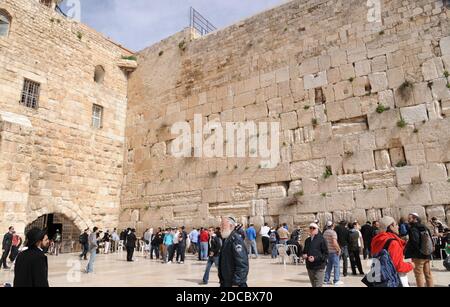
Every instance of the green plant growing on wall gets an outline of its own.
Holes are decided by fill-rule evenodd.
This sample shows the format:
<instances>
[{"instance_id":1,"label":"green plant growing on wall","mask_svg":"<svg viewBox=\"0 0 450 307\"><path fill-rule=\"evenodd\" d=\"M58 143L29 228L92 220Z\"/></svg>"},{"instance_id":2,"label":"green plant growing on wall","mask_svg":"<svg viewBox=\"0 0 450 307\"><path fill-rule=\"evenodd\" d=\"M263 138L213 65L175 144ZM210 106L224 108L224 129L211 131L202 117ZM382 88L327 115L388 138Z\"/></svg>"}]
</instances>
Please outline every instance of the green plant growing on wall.
<instances>
[{"instance_id":1,"label":"green plant growing on wall","mask_svg":"<svg viewBox=\"0 0 450 307\"><path fill-rule=\"evenodd\" d=\"M304 108L304 110L309 110L310 108L310 106L309 105L305 105Z\"/></svg>"},{"instance_id":2,"label":"green plant growing on wall","mask_svg":"<svg viewBox=\"0 0 450 307\"><path fill-rule=\"evenodd\" d=\"M350 82L352 82L356 79L354 77L350 77L348 80Z\"/></svg>"},{"instance_id":3,"label":"green plant growing on wall","mask_svg":"<svg viewBox=\"0 0 450 307\"><path fill-rule=\"evenodd\" d=\"M446 69L444 72L444 77L447 78L450 76L450 74Z\"/></svg>"},{"instance_id":4,"label":"green plant growing on wall","mask_svg":"<svg viewBox=\"0 0 450 307\"><path fill-rule=\"evenodd\" d=\"M315 118L313 118L311 122L312 122L313 127L316 127L318 124L318 120Z\"/></svg>"},{"instance_id":5,"label":"green plant growing on wall","mask_svg":"<svg viewBox=\"0 0 450 307\"><path fill-rule=\"evenodd\" d=\"M83 35L79 30L77 33L77 38L81 41L83 37Z\"/></svg>"},{"instance_id":6,"label":"green plant growing on wall","mask_svg":"<svg viewBox=\"0 0 450 307\"><path fill-rule=\"evenodd\" d=\"M346 158L347 156L348 158L353 156L354 154L354 152L352 151L346 151L345 154Z\"/></svg>"},{"instance_id":7,"label":"green plant growing on wall","mask_svg":"<svg viewBox=\"0 0 450 307\"><path fill-rule=\"evenodd\" d=\"M447 83L447 88L450 89L450 83Z\"/></svg>"},{"instance_id":8,"label":"green plant growing on wall","mask_svg":"<svg viewBox=\"0 0 450 307\"><path fill-rule=\"evenodd\" d=\"M397 163L396 166L398 168L405 167L407 165L406 161L401 161Z\"/></svg>"},{"instance_id":9,"label":"green plant growing on wall","mask_svg":"<svg viewBox=\"0 0 450 307\"><path fill-rule=\"evenodd\" d=\"M294 194L295 197L300 197L304 196L304 191L302 191L304 190L300 191Z\"/></svg>"},{"instance_id":10,"label":"green plant growing on wall","mask_svg":"<svg viewBox=\"0 0 450 307\"><path fill-rule=\"evenodd\" d=\"M331 166L326 166L325 173L324 171L323 178L326 179L327 179L333 175L332 171Z\"/></svg>"},{"instance_id":11,"label":"green plant growing on wall","mask_svg":"<svg viewBox=\"0 0 450 307\"><path fill-rule=\"evenodd\" d=\"M137 61L137 57L133 55L131 56L122 56L122 59L127 60L133 61Z\"/></svg>"},{"instance_id":12,"label":"green plant growing on wall","mask_svg":"<svg viewBox=\"0 0 450 307\"><path fill-rule=\"evenodd\" d=\"M397 126L400 128L402 128L406 127L407 124L405 120L403 119L402 119L397 122Z\"/></svg>"},{"instance_id":13,"label":"green plant growing on wall","mask_svg":"<svg viewBox=\"0 0 450 307\"><path fill-rule=\"evenodd\" d=\"M322 193L321 196L323 197L327 197L327 193Z\"/></svg>"},{"instance_id":14,"label":"green plant growing on wall","mask_svg":"<svg viewBox=\"0 0 450 307\"><path fill-rule=\"evenodd\" d=\"M379 105L378 106L376 110L377 113L381 114L386 111L390 110L390 107L385 107L385 106L381 104Z\"/></svg>"},{"instance_id":15,"label":"green plant growing on wall","mask_svg":"<svg viewBox=\"0 0 450 307\"><path fill-rule=\"evenodd\" d=\"M160 51L158 55L161 56L164 54L164 51Z\"/></svg>"},{"instance_id":16,"label":"green plant growing on wall","mask_svg":"<svg viewBox=\"0 0 450 307\"><path fill-rule=\"evenodd\" d=\"M382 29L379 33L379 35L384 35L385 33L384 29L383 31Z\"/></svg>"}]
</instances>

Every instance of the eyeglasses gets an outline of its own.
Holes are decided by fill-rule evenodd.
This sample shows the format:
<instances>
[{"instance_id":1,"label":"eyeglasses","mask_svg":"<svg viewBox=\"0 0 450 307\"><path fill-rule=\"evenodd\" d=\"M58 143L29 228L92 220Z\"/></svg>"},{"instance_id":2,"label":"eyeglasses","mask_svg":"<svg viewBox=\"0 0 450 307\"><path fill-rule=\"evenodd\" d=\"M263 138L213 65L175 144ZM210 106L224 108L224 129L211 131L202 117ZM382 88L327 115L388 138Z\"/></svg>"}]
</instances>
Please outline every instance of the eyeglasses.
<instances>
[{"instance_id":1,"label":"eyeglasses","mask_svg":"<svg viewBox=\"0 0 450 307\"><path fill-rule=\"evenodd\" d=\"M315 230L317 228L313 227L308 228L311 230Z\"/></svg>"}]
</instances>

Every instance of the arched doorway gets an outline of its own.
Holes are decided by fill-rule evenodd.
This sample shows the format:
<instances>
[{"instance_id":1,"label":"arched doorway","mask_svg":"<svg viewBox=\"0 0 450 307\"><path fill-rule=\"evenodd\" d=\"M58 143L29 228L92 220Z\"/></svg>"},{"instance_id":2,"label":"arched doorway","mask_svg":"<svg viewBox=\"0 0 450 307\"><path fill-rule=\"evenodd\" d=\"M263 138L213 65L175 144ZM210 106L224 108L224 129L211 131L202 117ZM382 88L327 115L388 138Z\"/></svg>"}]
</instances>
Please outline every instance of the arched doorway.
<instances>
[{"instance_id":1,"label":"arched doorway","mask_svg":"<svg viewBox=\"0 0 450 307\"><path fill-rule=\"evenodd\" d=\"M61 253L70 253L77 252L81 251L81 247L79 243L79 238L81 231L69 218L62 214L58 213L54 213L41 216L37 219L28 225L25 229L25 234L32 228L36 227L40 229L46 229L49 237L51 240L53 238L57 230L59 230L62 236Z\"/></svg>"}]
</instances>

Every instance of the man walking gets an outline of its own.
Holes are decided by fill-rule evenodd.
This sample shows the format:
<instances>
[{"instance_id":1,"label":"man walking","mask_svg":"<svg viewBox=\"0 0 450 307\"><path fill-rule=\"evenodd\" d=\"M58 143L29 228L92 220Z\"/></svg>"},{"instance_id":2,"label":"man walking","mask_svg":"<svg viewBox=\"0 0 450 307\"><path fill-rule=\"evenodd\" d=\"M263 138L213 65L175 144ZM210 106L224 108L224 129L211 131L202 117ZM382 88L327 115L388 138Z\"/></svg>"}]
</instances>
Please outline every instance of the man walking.
<instances>
[{"instance_id":1,"label":"man walking","mask_svg":"<svg viewBox=\"0 0 450 307\"><path fill-rule=\"evenodd\" d=\"M13 226L10 226L7 233L4 235L2 245L2 255L1 262L4 270L10 269L9 268L7 265L7 259L11 249L12 243L13 235L15 231Z\"/></svg>"},{"instance_id":2,"label":"man walking","mask_svg":"<svg viewBox=\"0 0 450 307\"><path fill-rule=\"evenodd\" d=\"M222 236L224 240L219 257L219 278L221 287L231 288L232 287L247 287L247 280L249 269L249 263L248 254L243 239L235 230L237 224L235 219L232 217L224 217L221 224Z\"/></svg>"},{"instance_id":3,"label":"man walking","mask_svg":"<svg viewBox=\"0 0 450 307\"><path fill-rule=\"evenodd\" d=\"M306 262L306 265L310 281L313 287L322 287L324 280L324 271L326 263L328 256L328 250L326 242L319 230L319 226L315 223L311 223L309 227L310 236L305 242L305 246L303 252L303 258Z\"/></svg>"},{"instance_id":4,"label":"man walking","mask_svg":"<svg viewBox=\"0 0 450 307\"><path fill-rule=\"evenodd\" d=\"M346 221L342 220L334 229L337 234L338 238L338 242L341 250L341 254L340 256L343 260L343 276L346 277L348 273L348 266L349 250L348 252L349 238L350 233L349 231L346 227L347 225Z\"/></svg>"},{"instance_id":5,"label":"man walking","mask_svg":"<svg viewBox=\"0 0 450 307\"><path fill-rule=\"evenodd\" d=\"M135 234L136 230L135 229L131 229L130 233L127 236L126 244L127 254L127 262L133 262L133 256L136 245L137 238Z\"/></svg>"},{"instance_id":6,"label":"man walking","mask_svg":"<svg viewBox=\"0 0 450 307\"><path fill-rule=\"evenodd\" d=\"M200 250L201 260L208 260L208 249L209 235L207 230L202 228L202 229L200 232L199 240L200 244Z\"/></svg>"},{"instance_id":7,"label":"man walking","mask_svg":"<svg viewBox=\"0 0 450 307\"><path fill-rule=\"evenodd\" d=\"M187 235L184 225L180 228L179 235L179 239L178 243L176 261L180 264L184 264L185 258L186 247Z\"/></svg>"},{"instance_id":8,"label":"man walking","mask_svg":"<svg viewBox=\"0 0 450 307\"><path fill-rule=\"evenodd\" d=\"M370 221L367 221L366 224L361 227L361 233L363 238L364 244L363 255L365 261L367 258L371 258L371 246L373 235L373 229Z\"/></svg>"},{"instance_id":9,"label":"man walking","mask_svg":"<svg viewBox=\"0 0 450 307\"><path fill-rule=\"evenodd\" d=\"M192 252L194 256L198 251L198 236L199 236L198 232L196 228L192 228L194 229L189 233L189 237L191 244L192 248Z\"/></svg>"},{"instance_id":10,"label":"man walking","mask_svg":"<svg viewBox=\"0 0 450 307\"><path fill-rule=\"evenodd\" d=\"M94 267L94 263L96 258L98 245L98 239L99 229L95 226L92 233L88 236L89 248L90 256L88 264L86 269L86 273L93 273Z\"/></svg>"},{"instance_id":11,"label":"man walking","mask_svg":"<svg viewBox=\"0 0 450 307\"><path fill-rule=\"evenodd\" d=\"M80 236L79 241L83 249L81 255L80 254L80 259L88 260L87 259L87 254L89 250L89 237L88 232L89 228L87 229L85 229L83 233Z\"/></svg>"},{"instance_id":12,"label":"man walking","mask_svg":"<svg viewBox=\"0 0 450 307\"><path fill-rule=\"evenodd\" d=\"M48 278L48 262L43 250L49 246L49 240L45 232L37 228L32 228L26 235L27 245L28 249L20 253L17 257L14 272L15 273L14 280L14 287L49 287Z\"/></svg>"},{"instance_id":13,"label":"man walking","mask_svg":"<svg viewBox=\"0 0 450 307\"><path fill-rule=\"evenodd\" d=\"M268 225L268 223L265 223L264 226L261 227L260 231L261 239L262 237L263 253L265 255L269 255L270 239L269 233L271 229L270 228Z\"/></svg>"},{"instance_id":14,"label":"man walking","mask_svg":"<svg viewBox=\"0 0 450 307\"><path fill-rule=\"evenodd\" d=\"M334 225L332 221L328 221L326 224L326 230L323 235L327 245L328 253L328 261L325 274L325 278L324 280L325 284L330 284L331 273L334 269L334 277L333 284L336 286L344 284L340 279L340 265L339 256L341 252L340 245L339 247L337 234L334 230Z\"/></svg>"},{"instance_id":15,"label":"man walking","mask_svg":"<svg viewBox=\"0 0 450 307\"><path fill-rule=\"evenodd\" d=\"M405 259L412 259L414 266L414 273L418 287L434 287L434 284L432 275L430 262L434 248L431 232L426 226L421 223L421 219L417 213L411 213L408 217L408 221L410 226L409 233L409 239L406 246L405 253Z\"/></svg>"},{"instance_id":16,"label":"man walking","mask_svg":"<svg viewBox=\"0 0 450 307\"><path fill-rule=\"evenodd\" d=\"M361 238L360 237L360 233L356 227L358 223L354 222L356 223L349 223L349 229L350 233L349 238L348 252L349 252L351 266L352 272L353 275L357 275L356 270L357 267L360 275L364 275L361 262L360 255L361 248L360 245Z\"/></svg>"},{"instance_id":17,"label":"man walking","mask_svg":"<svg viewBox=\"0 0 450 307\"><path fill-rule=\"evenodd\" d=\"M218 268L219 257L220 251L222 244L222 240L220 236L220 232L217 230L215 233L214 228L210 228L209 232L210 236L209 245L209 256L205 271L203 278L203 284L207 286L209 279L209 275L211 267L214 265Z\"/></svg>"},{"instance_id":18,"label":"man walking","mask_svg":"<svg viewBox=\"0 0 450 307\"><path fill-rule=\"evenodd\" d=\"M57 229L53 239L54 243L54 252L55 256L58 256L60 251L62 239L62 237L59 229Z\"/></svg>"},{"instance_id":19,"label":"man walking","mask_svg":"<svg viewBox=\"0 0 450 307\"><path fill-rule=\"evenodd\" d=\"M255 258L258 258L258 254L256 240L256 231L254 227L254 224L250 224L250 225L246 232L247 244L248 242L247 247L249 253L248 257L249 256L250 258L253 252L255 254Z\"/></svg>"}]
</instances>

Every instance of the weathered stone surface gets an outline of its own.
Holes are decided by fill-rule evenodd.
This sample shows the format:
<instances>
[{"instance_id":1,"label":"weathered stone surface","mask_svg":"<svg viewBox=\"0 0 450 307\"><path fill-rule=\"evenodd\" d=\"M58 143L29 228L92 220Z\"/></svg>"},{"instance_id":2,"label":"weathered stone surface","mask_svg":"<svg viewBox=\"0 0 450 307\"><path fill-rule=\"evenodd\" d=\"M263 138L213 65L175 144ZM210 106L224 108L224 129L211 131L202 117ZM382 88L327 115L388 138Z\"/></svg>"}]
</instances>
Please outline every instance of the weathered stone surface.
<instances>
[{"instance_id":1,"label":"weathered stone surface","mask_svg":"<svg viewBox=\"0 0 450 307\"><path fill-rule=\"evenodd\" d=\"M431 192L433 204L445 204L450 203L450 182L435 182L437 183L432 183L430 184L431 188Z\"/></svg>"},{"instance_id":2,"label":"weathered stone surface","mask_svg":"<svg viewBox=\"0 0 450 307\"><path fill-rule=\"evenodd\" d=\"M352 173L369 171L375 169L375 162L374 158L373 151L362 151L355 153L351 157L346 157L343 161L343 166L344 170L347 174Z\"/></svg>"},{"instance_id":3,"label":"weathered stone surface","mask_svg":"<svg viewBox=\"0 0 450 307\"><path fill-rule=\"evenodd\" d=\"M440 42L440 46L442 54L443 55L450 55L450 36L446 36L448 37L441 38Z\"/></svg>"},{"instance_id":4,"label":"weathered stone surface","mask_svg":"<svg viewBox=\"0 0 450 307\"><path fill-rule=\"evenodd\" d=\"M385 208L389 206L388 204L387 189L385 188L379 188L381 189L363 190L354 192L356 201L356 208L364 209Z\"/></svg>"},{"instance_id":5,"label":"weathered stone surface","mask_svg":"<svg viewBox=\"0 0 450 307\"><path fill-rule=\"evenodd\" d=\"M429 120L428 119L427 110L425 104L415 106L402 108L401 107L400 111L402 119L407 123L412 124Z\"/></svg>"},{"instance_id":6,"label":"weathered stone surface","mask_svg":"<svg viewBox=\"0 0 450 307\"><path fill-rule=\"evenodd\" d=\"M352 191L359 190L364 188L362 174L349 174L345 175L341 175L337 176L337 180L338 188L339 191Z\"/></svg>"},{"instance_id":7,"label":"weathered stone surface","mask_svg":"<svg viewBox=\"0 0 450 307\"><path fill-rule=\"evenodd\" d=\"M400 185L408 185L412 183L413 178L419 177L419 168L416 166L407 166L403 167L397 167L395 171L396 172L397 184Z\"/></svg>"},{"instance_id":8,"label":"weathered stone surface","mask_svg":"<svg viewBox=\"0 0 450 307\"><path fill-rule=\"evenodd\" d=\"M385 72L379 72L377 73L373 73L369 75L369 79L372 89L372 93L376 93L379 92L386 90L388 87L388 83L387 76Z\"/></svg>"},{"instance_id":9,"label":"weathered stone surface","mask_svg":"<svg viewBox=\"0 0 450 307\"><path fill-rule=\"evenodd\" d=\"M388 150L379 150L374 152L375 158L375 164L377 169L380 170L390 169L392 165L391 166L390 156Z\"/></svg>"},{"instance_id":10,"label":"weathered stone surface","mask_svg":"<svg viewBox=\"0 0 450 307\"><path fill-rule=\"evenodd\" d=\"M429 185L427 184L420 185L406 185L399 188L393 187L388 188L388 197L389 205L393 207L399 207L399 208L418 205L428 205L432 204L432 202Z\"/></svg>"},{"instance_id":11,"label":"weathered stone surface","mask_svg":"<svg viewBox=\"0 0 450 307\"><path fill-rule=\"evenodd\" d=\"M315 160L295 162L291 163L291 179L310 178L315 178L320 177L324 174L326 167L325 163L325 159L317 159Z\"/></svg>"},{"instance_id":12,"label":"weathered stone surface","mask_svg":"<svg viewBox=\"0 0 450 307\"><path fill-rule=\"evenodd\" d=\"M353 192L349 191L347 192L342 192L332 193L326 197L326 210L330 212L332 212L338 210L346 210L350 211L354 209L355 207L355 202L353 196Z\"/></svg>"},{"instance_id":13,"label":"weathered stone surface","mask_svg":"<svg viewBox=\"0 0 450 307\"><path fill-rule=\"evenodd\" d=\"M363 173L364 185L367 188L372 188L390 187L395 186L396 181L395 180L395 173L393 170L387 169L385 170L380 170L368 172Z\"/></svg>"},{"instance_id":14,"label":"weathered stone surface","mask_svg":"<svg viewBox=\"0 0 450 307\"><path fill-rule=\"evenodd\" d=\"M258 192L257 197L261 199L266 198L282 198L287 196L286 186L282 185L270 185L268 186L261 186L258 190Z\"/></svg>"}]
</instances>

